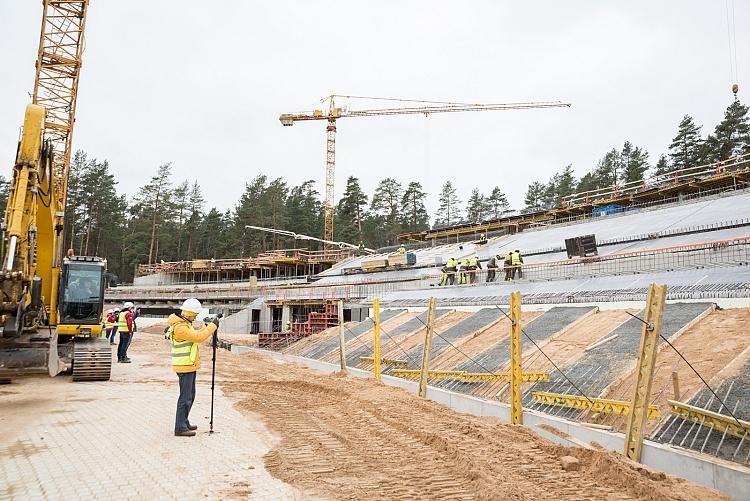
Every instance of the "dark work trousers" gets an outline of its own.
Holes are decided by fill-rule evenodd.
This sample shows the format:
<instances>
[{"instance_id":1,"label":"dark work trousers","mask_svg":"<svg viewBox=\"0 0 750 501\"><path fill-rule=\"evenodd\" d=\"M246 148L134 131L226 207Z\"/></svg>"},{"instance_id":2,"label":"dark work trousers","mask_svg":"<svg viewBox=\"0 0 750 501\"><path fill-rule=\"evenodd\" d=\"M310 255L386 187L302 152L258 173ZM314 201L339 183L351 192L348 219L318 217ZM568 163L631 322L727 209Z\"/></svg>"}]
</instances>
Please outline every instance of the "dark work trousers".
<instances>
[{"instance_id":1,"label":"dark work trousers","mask_svg":"<svg viewBox=\"0 0 750 501\"><path fill-rule=\"evenodd\" d=\"M497 267L493 266L492 267L488 266L488 270L487 275L486 282L493 282L495 279L496 272L496 268Z\"/></svg>"},{"instance_id":2,"label":"dark work trousers","mask_svg":"<svg viewBox=\"0 0 750 501\"><path fill-rule=\"evenodd\" d=\"M128 347L132 338L132 334L129 332L120 332L120 341L118 347L118 360L123 360L127 359L127 353Z\"/></svg>"},{"instance_id":3,"label":"dark work trousers","mask_svg":"<svg viewBox=\"0 0 750 501\"><path fill-rule=\"evenodd\" d=\"M118 328L117 326L114 326L111 330L108 337L109 337L110 343L114 343Z\"/></svg>"},{"instance_id":4,"label":"dark work trousers","mask_svg":"<svg viewBox=\"0 0 750 501\"><path fill-rule=\"evenodd\" d=\"M196 376L196 372L179 373L177 375L179 379L179 389L180 391L176 409L175 432L179 432L188 431L189 419L189 414L195 398Z\"/></svg>"}]
</instances>

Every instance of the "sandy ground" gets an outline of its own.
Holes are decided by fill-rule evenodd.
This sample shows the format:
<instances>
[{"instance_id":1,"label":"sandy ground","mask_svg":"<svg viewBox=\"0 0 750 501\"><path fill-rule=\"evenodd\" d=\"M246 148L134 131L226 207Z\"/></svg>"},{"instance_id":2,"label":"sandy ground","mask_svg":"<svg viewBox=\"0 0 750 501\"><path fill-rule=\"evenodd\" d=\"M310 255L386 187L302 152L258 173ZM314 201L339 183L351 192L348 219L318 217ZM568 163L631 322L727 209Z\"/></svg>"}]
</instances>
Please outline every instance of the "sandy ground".
<instances>
[{"instance_id":1,"label":"sandy ground","mask_svg":"<svg viewBox=\"0 0 750 501\"><path fill-rule=\"evenodd\" d=\"M615 453L558 446L541 438L526 428L507 425L495 419L457 413L436 403L422 400L405 391L366 380L335 374L329 375L255 354L236 355L224 352L219 359L218 375L220 387L242 413L258 417L281 439L265 457L265 467L275 476L309 495L337 499L524 499L532 500L577 499L727 499L719 493L661 473L647 470ZM560 456L573 455L580 461L580 471L563 471Z\"/></svg>"},{"instance_id":2,"label":"sandy ground","mask_svg":"<svg viewBox=\"0 0 750 501\"><path fill-rule=\"evenodd\" d=\"M750 309L727 309L713 312L678 336L672 343L691 363L699 373L709 378L720 373L723 378L732 375L724 369L741 353L750 346L750 338L747 327L750 323ZM667 400L675 399L672 383L672 372L677 371L680 390L680 401L688 402L696 392L706 387L673 349L664 343L660 348L656 359L652 389L652 404L659 406L662 416L669 416L670 412ZM603 398L626 400L632 399L634 375L632 370L621 382L610 387ZM621 429L625 424L625 419L612 419L606 422L616 429ZM709 333L721 333L721 342L706 343L706 339ZM662 421L648 421L648 431L658 428Z\"/></svg>"}]
</instances>

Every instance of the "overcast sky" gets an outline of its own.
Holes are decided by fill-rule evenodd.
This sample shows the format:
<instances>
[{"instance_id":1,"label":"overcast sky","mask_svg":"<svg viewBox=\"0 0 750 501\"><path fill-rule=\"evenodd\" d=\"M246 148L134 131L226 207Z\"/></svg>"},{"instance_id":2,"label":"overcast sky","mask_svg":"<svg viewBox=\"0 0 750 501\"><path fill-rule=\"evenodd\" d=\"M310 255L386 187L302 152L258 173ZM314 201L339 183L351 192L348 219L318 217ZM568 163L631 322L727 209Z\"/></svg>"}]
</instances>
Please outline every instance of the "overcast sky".
<instances>
[{"instance_id":1,"label":"overcast sky","mask_svg":"<svg viewBox=\"0 0 750 501\"><path fill-rule=\"evenodd\" d=\"M474 186L486 193L499 184L514 207L520 207L529 181L544 181L570 162L580 177L608 150L628 140L648 150L652 163L665 151L683 114L691 114L706 134L713 129L732 99L725 1L518 2L376 1L294 1L91 0L73 146L109 163L123 190L131 197L162 163L172 161L176 180L196 180L203 186L209 207L232 208L248 181L259 173L284 177L291 186L313 178L324 192L325 124L315 121L282 128L279 113L319 108L319 99L330 93L468 102L498 102L563 100L573 103L570 109L528 110L349 119L338 121L336 191L338 199L350 174L359 177L369 197L380 179L393 176L404 184L420 180L428 193L431 212L443 181L452 178L464 203ZM5 63L0 68L0 153L6 177L11 171L24 107L32 90L41 14L40 1L5 0L0 25ZM750 63L750 2L736 1L735 10L740 97L748 96ZM372 107L372 103L351 103L350 108Z\"/></svg>"}]
</instances>

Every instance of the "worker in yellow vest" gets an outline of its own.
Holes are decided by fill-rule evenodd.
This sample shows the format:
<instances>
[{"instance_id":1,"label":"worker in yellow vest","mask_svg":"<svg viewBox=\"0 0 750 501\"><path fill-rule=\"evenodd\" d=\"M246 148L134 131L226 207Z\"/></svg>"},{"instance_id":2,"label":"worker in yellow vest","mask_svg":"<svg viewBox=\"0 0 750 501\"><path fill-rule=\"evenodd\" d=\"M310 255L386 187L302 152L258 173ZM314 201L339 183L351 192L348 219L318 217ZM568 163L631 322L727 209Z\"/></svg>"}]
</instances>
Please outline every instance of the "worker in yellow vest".
<instances>
[{"instance_id":1,"label":"worker in yellow vest","mask_svg":"<svg viewBox=\"0 0 750 501\"><path fill-rule=\"evenodd\" d=\"M127 351L132 340L132 336L134 331L134 314L133 316L134 304L131 302L126 302L118 316L117 322L115 326L120 335L118 349L118 362L123 363L130 363L131 361L127 354Z\"/></svg>"},{"instance_id":2,"label":"worker in yellow vest","mask_svg":"<svg viewBox=\"0 0 750 501\"><path fill-rule=\"evenodd\" d=\"M450 257L447 261L445 266L442 278L440 285L444 286L449 284L454 286L456 272L458 266L458 262L455 257Z\"/></svg>"},{"instance_id":3,"label":"worker in yellow vest","mask_svg":"<svg viewBox=\"0 0 750 501\"><path fill-rule=\"evenodd\" d=\"M401 244L398 250L398 254L403 255L407 254L406 253L406 249L404 245L402 244Z\"/></svg>"},{"instance_id":4,"label":"worker in yellow vest","mask_svg":"<svg viewBox=\"0 0 750 501\"><path fill-rule=\"evenodd\" d=\"M462 285L467 283L467 274L469 267L469 258L464 258L461 262L458 271L458 285Z\"/></svg>"},{"instance_id":5,"label":"worker in yellow vest","mask_svg":"<svg viewBox=\"0 0 750 501\"><path fill-rule=\"evenodd\" d=\"M523 259L521 255L520 250L516 249L511 255L511 262L513 271L511 277L515 279L516 273L519 279L523 278L522 275L522 271Z\"/></svg>"},{"instance_id":6,"label":"worker in yellow vest","mask_svg":"<svg viewBox=\"0 0 750 501\"><path fill-rule=\"evenodd\" d=\"M480 261L479 255L475 255L469 259L469 263L468 266L470 283L477 283L477 270L481 270L482 268Z\"/></svg>"},{"instance_id":7,"label":"worker in yellow vest","mask_svg":"<svg viewBox=\"0 0 750 501\"><path fill-rule=\"evenodd\" d=\"M180 314L171 314L167 321L169 326L167 333L171 343L171 362L173 371L177 374L179 382L179 396L177 404L175 425L174 432L175 436L182 436L186 437L195 436L197 427L189 422L189 414L195 398L196 373L200 368L200 361L199 344L207 339L216 332L219 322L218 318L208 323L200 330L194 329L192 323L203 309L201 304L196 298L189 298L182 304Z\"/></svg>"},{"instance_id":8,"label":"worker in yellow vest","mask_svg":"<svg viewBox=\"0 0 750 501\"><path fill-rule=\"evenodd\" d=\"M513 253L509 251L505 256L504 261L505 281L512 281L513 275L512 258Z\"/></svg>"}]
</instances>

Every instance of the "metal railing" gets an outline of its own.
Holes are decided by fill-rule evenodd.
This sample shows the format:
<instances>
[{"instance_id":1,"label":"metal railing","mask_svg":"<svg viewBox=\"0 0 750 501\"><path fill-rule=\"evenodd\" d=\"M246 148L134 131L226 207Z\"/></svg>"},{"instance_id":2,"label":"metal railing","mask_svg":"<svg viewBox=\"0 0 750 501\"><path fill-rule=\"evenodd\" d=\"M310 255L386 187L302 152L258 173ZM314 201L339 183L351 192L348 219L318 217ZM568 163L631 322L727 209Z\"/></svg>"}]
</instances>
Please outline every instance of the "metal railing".
<instances>
[{"instance_id":1,"label":"metal railing","mask_svg":"<svg viewBox=\"0 0 750 501\"><path fill-rule=\"evenodd\" d=\"M700 179L705 179L723 174L744 171L750 169L750 153L734 157L724 162L711 163L677 170L661 175L655 175L621 185L615 185L604 188L578 193L569 196L563 197L561 206L566 207L583 204L588 204L597 200L610 199L625 195L642 193L651 189L660 188L673 184Z\"/></svg>"},{"instance_id":2,"label":"metal railing","mask_svg":"<svg viewBox=\"0 0 750 501\"><path fill-rule=\"evenodd\" d=\"M202 272L236 270L250 270L259 266L265 266L289 263L314 264L336 262L355 255L352 249L335 249L316 251L312 251L305 249L282 249L261 253L255 258L209 259L198 259L156 263L152 264L142 264L138 266L138 276L143 275L158 273Z\"/></svg>"},{"instance_id":3,"label":"metal railing","mask_svg":"<svg viewBox=\"0 0 750 501\"><path fill-rule=\"evenodd\" d=\"M547 281L586 277L606 276L626 274L671 271L701 267L718 267L750 264L750 236L726 240L721 240L644 250L617 253L604 256L568 259L526 264L516 268L524 281ZM399 291L428 289L438 285L443 274L436 269L413 278L371 279L352 284L330 282L302 287L288 287L263 290L263 297L269 301L345 299L370 299ZM454 276L454 284L447 287L470 287L485 284L488 270L466 271L466 284L462 283L461 272L449 273ZM496 270L495 283L502 282L505 272L503 267Z\"/></svg>"}]
</instances>

